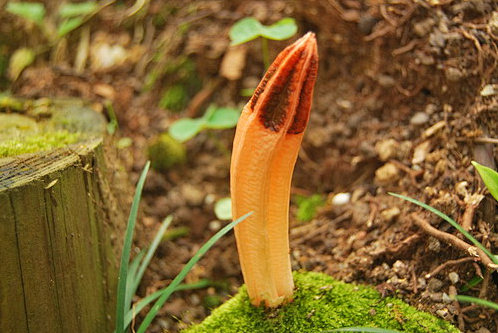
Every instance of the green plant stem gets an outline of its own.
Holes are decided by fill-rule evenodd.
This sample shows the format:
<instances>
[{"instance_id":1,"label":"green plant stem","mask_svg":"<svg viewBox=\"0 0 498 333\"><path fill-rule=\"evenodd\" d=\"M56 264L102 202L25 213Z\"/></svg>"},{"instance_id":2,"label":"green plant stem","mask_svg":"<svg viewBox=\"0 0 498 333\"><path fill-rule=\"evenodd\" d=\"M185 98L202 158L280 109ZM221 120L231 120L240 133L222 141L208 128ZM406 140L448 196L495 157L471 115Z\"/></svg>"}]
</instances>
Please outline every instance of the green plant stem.
<instances>
[{"instance_id":1,"label":"green plant stem","mask_svg":"<svg viewBox=\"0 0 498 333\"><path fill-rule=\"evenodd\" d=\"M270 64L269 58L268 39L261 37L261 44L263 59L264 66L265 72L269 67L269 62Z\"/></svg>"}]
</instances>

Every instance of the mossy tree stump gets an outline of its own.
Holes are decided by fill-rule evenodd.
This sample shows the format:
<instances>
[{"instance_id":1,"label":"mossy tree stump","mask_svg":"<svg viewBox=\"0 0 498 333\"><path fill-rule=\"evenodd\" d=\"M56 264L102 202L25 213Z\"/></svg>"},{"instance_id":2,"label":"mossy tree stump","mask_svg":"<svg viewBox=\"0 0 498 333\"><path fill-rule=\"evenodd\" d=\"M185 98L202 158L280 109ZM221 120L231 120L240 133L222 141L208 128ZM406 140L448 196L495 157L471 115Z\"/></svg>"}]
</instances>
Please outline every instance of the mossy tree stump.
<instances>
[{"instance_id":1,"label":"mossy tree stump","mask_svg":"<svg viewBox=\"0 0 498 333\"><path fill-rule=\"evenodd\" d=\"M83 333L112 332L115 309L115 293L117 281L118 249L114 244L123 229L124 220L123 207L119 205L110 185L114 172L107 160L103 144L105 125L103 117L87 107L67 101L46 101L47 107L43 115L37 114L33 119L33 107L23 102L20 112L0 113L4 120L0 125L0 148L4 156L22 149L33 151L32 144L42 151L0 158L0 332L74 332ZM13 117L5 132L12 137L2 137L2 125L9 116ZM61 142L66 146L52 149L43 145L60 146ZM22 147L24 142L30 147ZM50 143L55 134L56 140Z\"/></svg>"}]
</instances>

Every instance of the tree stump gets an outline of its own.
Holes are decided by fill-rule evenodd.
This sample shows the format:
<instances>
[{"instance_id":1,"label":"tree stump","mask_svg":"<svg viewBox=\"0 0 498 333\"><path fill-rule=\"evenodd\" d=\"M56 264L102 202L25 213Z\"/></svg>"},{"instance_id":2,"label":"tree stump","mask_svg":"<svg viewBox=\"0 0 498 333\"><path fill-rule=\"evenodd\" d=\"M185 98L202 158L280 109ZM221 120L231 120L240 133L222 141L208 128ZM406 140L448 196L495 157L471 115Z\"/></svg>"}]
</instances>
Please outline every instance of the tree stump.
<instances>
[{"instance_id":1,"label":"tree stump","mask_svg":"<svg viewBox=\"0 0 498 333\"><path fill-rule=\"evenodd\" d=\"M115 302L120 242L114 242L121 237L125 222L125 215L112 186L115 165L109 163L102 139L106 125L103 117L87 107L71 101L46 101L46 109L42 111L28 100L17 105L20 112L0 113L0 173L0 332L87 332L91 333L112 332L114 324ZM34 149L48 149L15 156L2 157L14 151L33 150L31 144L43 146ZM61 142L69 144L59 148ZM46 144L57 147L50 149Z\"/></svg>"}]
</instances>

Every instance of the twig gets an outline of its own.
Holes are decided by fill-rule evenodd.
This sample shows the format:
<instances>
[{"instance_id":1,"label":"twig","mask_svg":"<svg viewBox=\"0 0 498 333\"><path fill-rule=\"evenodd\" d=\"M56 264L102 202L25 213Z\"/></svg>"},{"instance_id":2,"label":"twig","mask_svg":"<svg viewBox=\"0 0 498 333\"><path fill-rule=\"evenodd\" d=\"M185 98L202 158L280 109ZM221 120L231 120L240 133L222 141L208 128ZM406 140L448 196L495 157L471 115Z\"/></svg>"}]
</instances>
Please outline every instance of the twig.
<instances>
[{"instance_id":1,"label":"twig","mask_svg":"<svg viewBox=\"0 0 498 333\"><path fill-rule=\"evenodd\" d=\"M463 313L474 310L480 307L478 306L480 305L474 304L467 306L462 308L461 311Z\"/></svg>"},{"instance_id":2,"label":"twig","mask_svg":"<svg viewBox=\"0 0 498 333\"><path fill-rule=\"evenodd\" d=\"M393 50L391 53L394 56L400 55L407 52L411 51L416 45L419 40L418 39L414 39L410 41L410 42L403 46Z\"/></svg>"},{"instance_id":3,"label":"twig","mask_svg":"<svg viewBox=\"0 0 498 333\"><path fill-rule=\"evenodd\" d=\"M481 75L482 75L483 71L483 61L482 48L477 38L464 29L459 29L459 30L463 36L471 40L474 44L478 52L478 58L477 56L478 64L478 70Z\"/></svg>"},{"instance_id":4,"label":"twig","mask_svg":"<svg viewBox=\"0 0 498 333\"><path fill-rule=\"evenodd\" d=\"M479 265L475 262L474 261L473 266L476 272L476 275L480 277L480 278L484 278L483 277L482 271Z\"/></svg>"},{"instance_id":5,"label":"twig","mask_svg":"<svg viewBox=\"0 0 498 333\"><path fill-rule=\"evenodd\" d=\"M484 275L483 280L481 284L481 288L479 292L479 298L484 299L486 298L491 275L491 271L490 270L486 270L484 273Z\"/></svg>"},{"instance_id":6,"label":"twig","mask_svg":"<svg viewBox=\"0 0 498 333\"><path fill-rule=\"evenodd\" d=\"M487 143L498 144L498 138L480 137L482 138L474 138L473 141L479 143Z\"/></svg>"},{"instance_id":7,"label":"twig","mask_svg":"<svg viewBox=\"0 0 498 333\"><path fill-rule=\"evenodd\" d=\"M376 202L370 201L369 204L370 212L369 217L366 223L366 225L369 229L370 228L372 227L379 208Z\"/></svg>"},{"instance_id":8,"label":"twig","mask_svg":"<svg viewBox=\"0 0 498 333\"><path fill-rule=\"evenodd\" d=\"M402 241L396 245L397 246L393 248L389 248L386 250L390 253L396 253L402 249L403 248L405 248L411 245L411 243L415 242L420 238L420 234L419 233L415 233L406 238Z\"/></svg>"},{"instance_id":9,"label":"twig","mask_svg":"<svg viewBox=\"0 0 498 333\"><path fill-rule=\"evenodd\" d=\"M372 33L364 38L365 41L371 41L379 37L381 37L394 30L405 23L411 16L418 7L420 5L417 3L415 3L408 9L400 19L396 21L394 25L387 25L383 28L379 30L377 30ZM390 21L387 22L391 23Z\"/></svg>"},{"instance_id":10,"label":"twig","mask_svg":"<svg viewBox=\"0 0 498 333\"><path fill-rule=\"evenodd\" d=\"M472 222L474 217L475 211L484 197L483 195L479 194L474 194L472 195L467 195L465 199L464 198L465 206L465 210L460 224L464 230L468 231L470 230L472 226Z\"/></svg>"},{"instance_id":11,"label":"twig","mask_svg":"<svg viewBox=\"0 0 498 333\"><path fill-rule=\"evenodd\" d=\"M416 178L423 174L424 170L414 170L406 166L402 163L396 160L392 159L388 161L389 162L396 165L397 167L407 173L410 177L411 181L414 186L417 186L417 182Z\"/></svg>"},{"instance_id":12,"label":"twig","mask_svg":"<svg viewBox=\"0 0 498 333\"><path fill-rule=\"evenodd\" d=\"M437 267L432 271L424 276L426 277L424 278L428 279L434 276L447 267L453 265L455 265L467 262L474 261L474 262L479 259L475 257L465 257L463 258L454 260L450 260L445 262Z\"/></svg>"},{"instance_id":13,"label":"twig","mask_svg":"<svg viewBox=\"0 0 498 333\"><path fill-rule=\"evenodd\" d=\"M191 118L195 118L201 105L206 102L219 86L222 82L222 80L217 78L210 82L200 91L192 98L186 109L186 115Z\"/></svg>"},{"instance_id":14,"label":"twig","mask_svg":"<svg viewBox=\"0 0 498 333\"><path fill-rule=\"evenodd\" d=\"M480 249L467 243L459 238L453 235L439 230L433 227L425 220L420 217L417 214L413 213L411 215L417 225L423 230L432 236L437 238L463 251L472 255L478 256L481 262L487 267L493 266L494 264L488 256Z\"/></svg>"},{"instance_id":15,"label":"twig","mask_svg":"<svg viewBox=\"0 0 498 333\"><path fill-rule=\"evenodd\" d=\"M396 20L393 19L387 12L386 6L385 4L381 4L380 7L380 12L381 14L387 22L393 26L394 26L397 24Z\"/></svg>"},{"instance_id":16,"label":"twig","mask_svg":"<svg viewBox=\"0 0 498 333\"><path fill-rule=\"evenodd\" d=\"M413 287L412 289L415 295L416 294L418 293L417 277L416 276L415 267L413 266L411 267L412 277L412 283Z\"/></svg>"}]
</instances>

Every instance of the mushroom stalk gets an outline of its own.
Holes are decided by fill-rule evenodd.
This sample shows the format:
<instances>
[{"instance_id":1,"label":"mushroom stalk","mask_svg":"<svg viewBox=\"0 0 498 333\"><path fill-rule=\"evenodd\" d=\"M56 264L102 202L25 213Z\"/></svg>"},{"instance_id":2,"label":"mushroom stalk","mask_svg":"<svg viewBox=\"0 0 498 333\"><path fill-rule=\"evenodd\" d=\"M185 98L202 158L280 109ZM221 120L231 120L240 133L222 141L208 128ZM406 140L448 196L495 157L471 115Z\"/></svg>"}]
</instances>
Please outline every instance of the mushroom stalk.
<instances>
[{"instance_id":1,"label":"mushroom stalk","mask_svg":"<svg viewBox=\"0 0 498 333\"><path fill-rule=\"evenodd\" d=\"M316 40L314 33L308 33L280 53L269 68L249 102L244 108L238 123L234 140L231 164L231 190L233 219L252 211L252 215L235 227L237 246L243 275L252 304L258 306L262 303L269 307L279 306L283 301L292 299L294 285L292 277L289 252L288 223L291 178L309 115L318 65L318 57Z\"/></svg>"}]
</instances>

